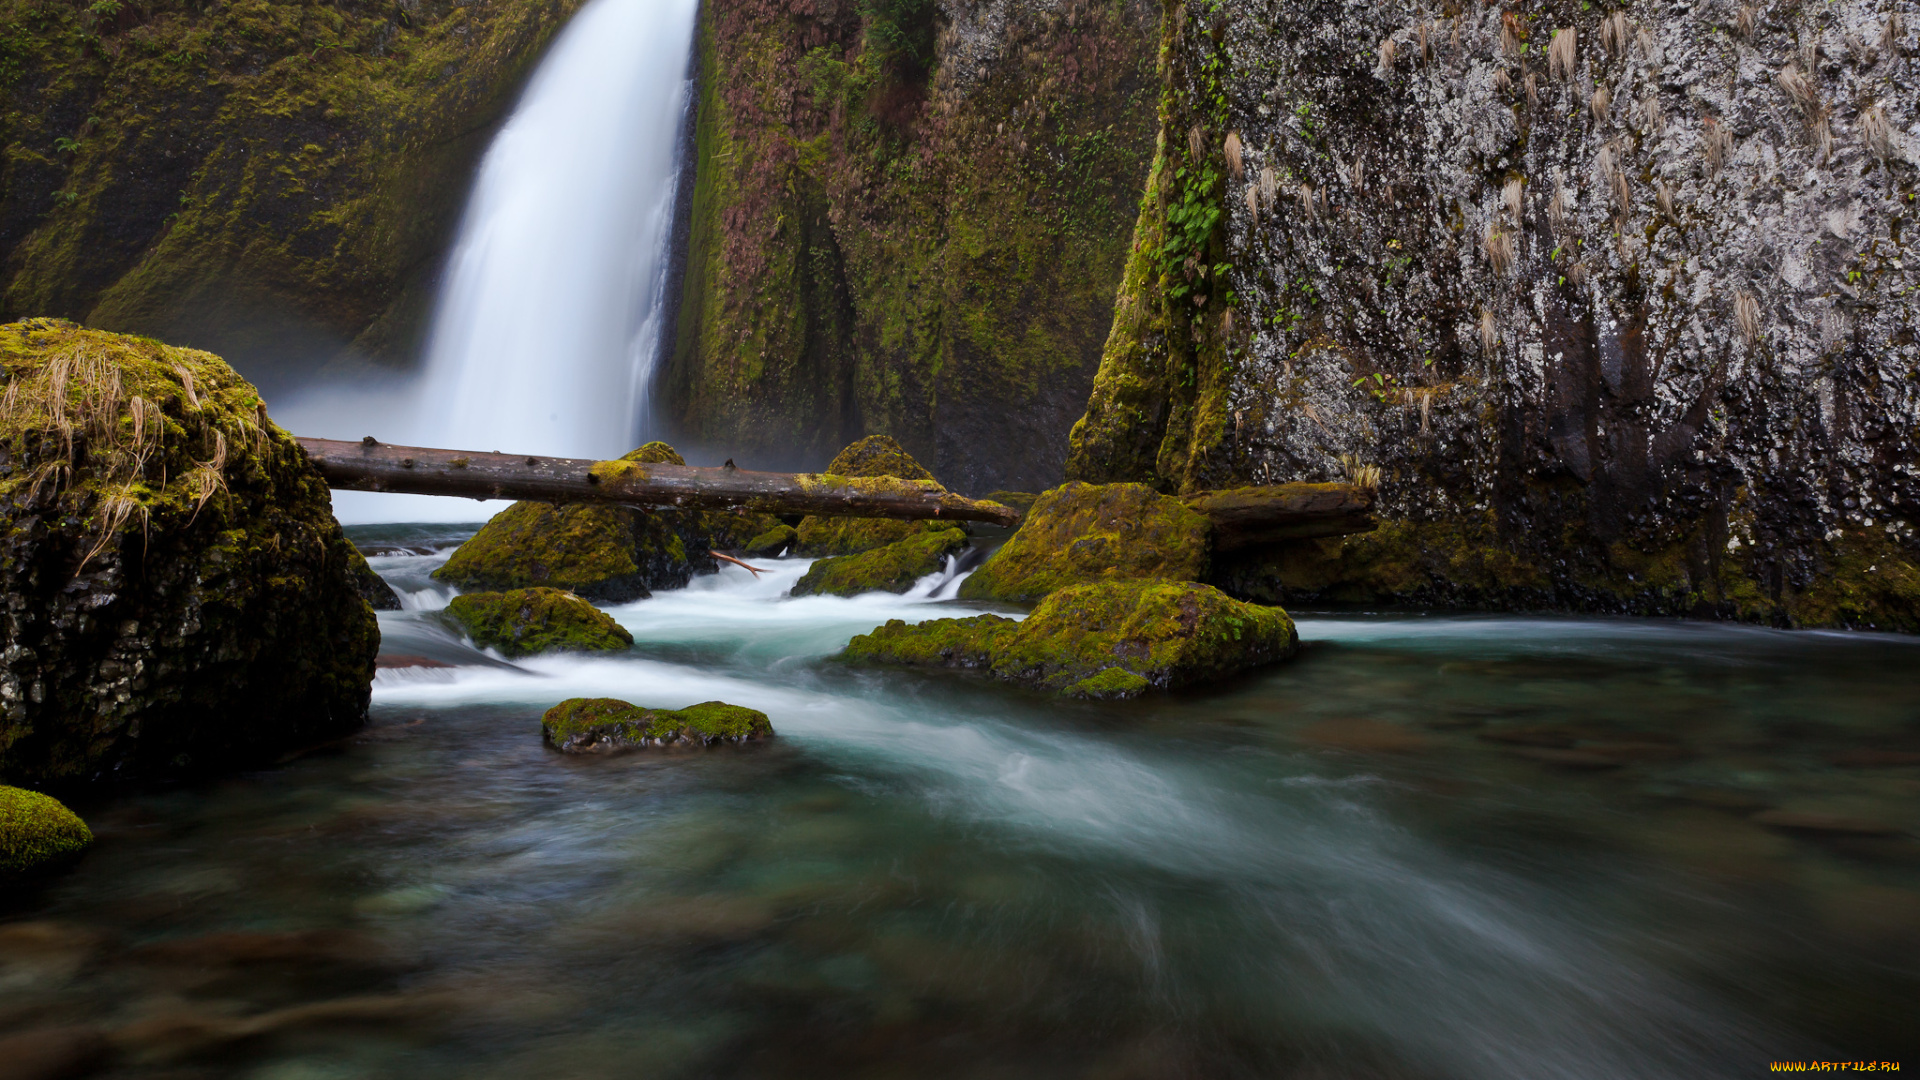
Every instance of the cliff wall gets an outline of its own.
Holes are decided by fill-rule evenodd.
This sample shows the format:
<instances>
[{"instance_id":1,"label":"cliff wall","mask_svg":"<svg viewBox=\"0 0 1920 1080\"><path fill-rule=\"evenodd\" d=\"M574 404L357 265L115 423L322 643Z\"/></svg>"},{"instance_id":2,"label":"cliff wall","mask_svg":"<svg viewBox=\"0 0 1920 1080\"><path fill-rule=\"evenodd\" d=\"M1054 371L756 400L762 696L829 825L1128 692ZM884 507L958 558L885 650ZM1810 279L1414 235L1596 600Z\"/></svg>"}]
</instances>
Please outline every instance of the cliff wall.
<instances>
[{"instance_id":1,"label":"cliff wall","mask_svg":"<svg viewBox=\"0 0 1920 1080\"><path fill-rule=\"evenodd\" d=\"M1137 0L710 0L702 13L696 175L688 262L676 341L662 379L662 412L679 424L673 438L767 466L817 466L853 437L891 434L957 490L1036 489L1059 481L1069 427L1082 411L1099 356L1155 131L1157 6Z\"/></svg>"},{"instance_id":2,"label":"cliff wall","mask_svg":"<svg viewBox=\"0 0 1920 1080\"><path fill-rule=\"evenodd\" d=\"M1784 624L1920 628L1915 440L1920 440L1920 345L1915 335L1916 160L1920 160L1920 74L1915 5L1843 0L1819 4L1505 2L1490 5L1199 0L1167 5L1160 145L1094 392L1073 436L1068 475L1085 480L1144 480L1167 490L1378 474L1389 526L1369 536L1268 549L1219 570L1230 589L1267 599L1431 603L1710 615Z\"/></svg>"},{"instance_id":3,"label":"cliff wall","mask_svg":"<svg viewBox=\"0 0 1920 1080\"><path fill-rule=\"evenodd\" d=\"M428 308L440 257L451 240L473 169L531 62L580 0L400 0L396 3L142 0L0 0L0 317L54 315L218 351L256 379L271 382L346 355L390 362L408 361Z\"/></svg>"}]
</instances>

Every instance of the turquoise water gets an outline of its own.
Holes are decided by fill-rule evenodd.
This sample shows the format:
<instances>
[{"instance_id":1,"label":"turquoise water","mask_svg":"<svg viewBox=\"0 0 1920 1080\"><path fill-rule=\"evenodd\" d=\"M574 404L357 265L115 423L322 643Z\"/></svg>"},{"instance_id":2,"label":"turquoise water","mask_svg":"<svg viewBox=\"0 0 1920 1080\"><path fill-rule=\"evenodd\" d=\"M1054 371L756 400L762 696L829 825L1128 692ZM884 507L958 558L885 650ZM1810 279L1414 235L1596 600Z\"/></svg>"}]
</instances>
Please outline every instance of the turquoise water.
<instances>
[{"instance_id":1,"label":"turquoise water","mask_svg":"<svg viewBox=\"0 0 1920 1080\"><path fill-rule=\"evenodd\" d=\"M376 557L410 609L382 616L387 651L455 665L382 670L370 726L355 738L225 782L83 806L101 841L77 870L0 915L0 1030L86 1032L98 1075L278 1077L1706 1077L1755 1075L1780 1057L1888 1058L1914 1049L1920 960L1920 641L1648 621L1295 613L1308 646L1294 663L1219 687L1125 704L1068 703L966 678L843 669L831 654L878 621L966 614L931 580L914 597L782 598L805 562L781 559L762 581L737 568L613 612L637 637L631 655L506 662L474 653L435 614L447 599L424 576L444 554ZM717 697L767 710L781 736L762 747L574 761L542 748L537 717L562 697L604 694L671 708ZM355 538L444 550L460 533L368 528Z\"/></svg>"}]
</instances>

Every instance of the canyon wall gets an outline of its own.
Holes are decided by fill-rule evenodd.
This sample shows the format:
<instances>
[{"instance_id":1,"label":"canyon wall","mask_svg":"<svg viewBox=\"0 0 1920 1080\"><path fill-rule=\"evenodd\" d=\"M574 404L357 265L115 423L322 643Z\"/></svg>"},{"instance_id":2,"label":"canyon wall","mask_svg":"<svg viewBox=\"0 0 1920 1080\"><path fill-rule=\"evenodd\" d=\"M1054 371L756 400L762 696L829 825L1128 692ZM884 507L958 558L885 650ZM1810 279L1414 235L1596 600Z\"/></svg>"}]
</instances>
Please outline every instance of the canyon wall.
<instances>
[{"instance_id":1,"label":"canyon wall","mask_svg":"<svg viewBox=\"0 0 1920 1080\"><path fill-rule=\"evenodd\" d=\"M1166 5L1161 138L1095 389L1073 435L1067 474L1086 481L1143 480L1168 491L1377 474L1386 525L1374 535L1273 547L1218 568L1222 585L1274 601L1438 604L1706 615L1782 624L1920 629L1915 513L1920 501L1920 345L1915 338L1915 162L1920 159L1920 16L1912 3L1464 3L1201 1Z\"/></svg>"},{"instance_id":2,"label":"canyon wall","mask_svg":"<svg viewBox=\"0 0 1920 1080\"><path fill-rule=\"evenodd\" d=\"M761 467L818 466L850 440L872 432L894 436L950 486L980 494L996 488L1038 489L1059 482L1068 428L1082 412L1106 332L1156 128L1158 8L1147 0L709 0L701 16L696 176L685 283L676 341L662 377L660 412L675 424L671 439Z\"/></svg>"}]
</instances>

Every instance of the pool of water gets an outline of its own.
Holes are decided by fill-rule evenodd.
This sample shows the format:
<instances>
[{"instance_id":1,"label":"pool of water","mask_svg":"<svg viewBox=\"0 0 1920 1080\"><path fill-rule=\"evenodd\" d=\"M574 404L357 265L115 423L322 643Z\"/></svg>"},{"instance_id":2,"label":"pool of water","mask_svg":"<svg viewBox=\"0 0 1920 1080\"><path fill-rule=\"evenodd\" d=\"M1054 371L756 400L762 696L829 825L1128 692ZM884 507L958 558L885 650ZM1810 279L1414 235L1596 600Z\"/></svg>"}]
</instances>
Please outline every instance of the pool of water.
<instances>
[{"instance_id":1,"label":"pool of water","mask_svg":"<svg viewBox=\"0 0 1920 1080\"><path fill-rule=\"evenodd\" d=\"M381 616L386 653L447 664L382 669L365 731L257 773L82 806L100 841L75 871L0 910L0 1032L69 1054L81 1074L135 1077L1297 1077L1488 1078L1748 1076L1781 1058L1916 1059L1920 927L1920 641L1653 621L1296 612L1306 649L1290 664L1216 687L1122 704L1069 703L964 677L846 669L832 658L849 637L884 621L966 614L939 579L906 596L785 599L804 561L774 560L762 579L736 568L611 612L636 635L631 654L508 661L476 652L441 620L448 594L428 579L459 529L356 529L408 608ZM670 708L717 698L766 710L780 735L765 746L576 761L542 747L538 716L563 697L602 695Z\"/></svg>"}]
</instances>

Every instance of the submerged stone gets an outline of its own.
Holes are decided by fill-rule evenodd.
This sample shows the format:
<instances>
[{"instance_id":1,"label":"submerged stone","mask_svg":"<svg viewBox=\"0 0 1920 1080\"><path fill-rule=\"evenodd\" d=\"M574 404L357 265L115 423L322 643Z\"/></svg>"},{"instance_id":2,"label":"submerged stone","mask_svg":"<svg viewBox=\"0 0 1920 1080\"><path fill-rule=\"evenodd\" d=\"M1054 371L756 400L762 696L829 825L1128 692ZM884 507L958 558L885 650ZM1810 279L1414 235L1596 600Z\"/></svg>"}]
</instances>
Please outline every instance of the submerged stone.
<instances>
[{"instance_id":1,"label":"submerged stone","mask_svg":"<svg viewBox=\"0 0 1920 1080\"><path fill-rule=\"evenodd\" d=\"M944 532L955 527L952 522L809 515L798 525L795 554L816 557L846 556L872 551L927 532ZM939 481L889 436L877 435L864 438L845 448L825 469L827 475L853 477L891 477L913 481Z\"/></svg>"},{"instance_id":2,"label":"submerged stone","mask_svg":"<svg viewBox=\"0 0 1920 1080\"><path fill-rule=\"evenodd\" d=\"M695 572L711 572L718 568L710 554L710 519L729 515L645 511L621 506L517 502L493 518L433 573L433 578L464 588L499 590L543 586L565 590L594 601L616 604L649 597L653 590L685 586ZM684 464L684 460L667 444L655 441L623 456L619 462Z\"/></svg>"},{"instance_id":3,"label":"submerged stone","mask_svg":"<svg viewBox=\"0 0 1920 1080\"><path fill-rule=\"evenodd\" d=\"M1034 602L1060 588L1084 583L1135 580L1195 581L1206 575L1211 549L1211 525L1207 519L1178 500L1160 494L1141 484L1089 485L1075 481L1041 495L1029 509L1018 531L977 571L960 586L960 598L1020 603Z\"/></svg>"},{"instance_id":4,"label":"submerged stone","mask_svg":"<svg viewBox=\"0 0 1920 1080\"><path fill-rule=\"evenodd\" d=\"M633 642L631 634L608 615L576 595L554 588L539 587L502 592L482 592L455 596L447 612L465 628L477 645L494 647L507 657L519 657L554 651L617 651L629 648Z\"/></svg>"},{"instance_id":5,"label":"submerged stone","mask_svg":"<svg viewBox=\"0 0 1920 1080\"><path fill-rule=\"evenodd\" d=\"M868 634L854 637L843 655L851 661L982 669L1003 680L1060 691L1077 697L1130 698L1153 688L1168 689L1222 678L1290 657L1299 647L1296 630L1284 610L1239 602L1212 588L1195 582L1114 582L1073 586L1051 593L1024 622L993 615L909 624L896 619Z\"/></svg>"},{"instance_id":6,"label":"submerged stone","mask_svg":"<svg viewBox=\"0 0 1920 1080\"><path fill-rule=\"evenodd\" d=\"M328 486L293 439L270 421L256 390L212 354L46 319L0 326L0 377L8 404L0 414L0 592L11 598L4 656L0 656L0 780L37 786L98 780L134 781L249 765L350 731L364 722L380 633L360 590L363 562L332 515Z\"/></svg>"},{"instance_id":7,"label":"submerged stone","mask_svg":"<svg viewBox=\"0 0 1920 1080\"><path fill-rule=\"evenodd\" d=\"M565 753L605 753L656 747L696 747L764 740L775 734L765 713L718 701L706 702L678 710L650 709L612 698L577 698L564 701L548 710L542 718L544 738L551 745Z\"/></svg>"},{"instance_id":8,"label":"submerged stone","mask_svg":"<svg viewBox=\"0 0 1920 1080\"><path fill-rule=\"evenodd\" d=\"M966 533L957 528L950 528L942 532L924 532L875 550L856 555L819 559L789 591L792 596L817 595L851 596L869 592L904 593L923 577L941 570L947 557L966 549L969 543Z\"/></svg>"},{"instance_id":9,"label":"submerged stone","mask_svg":"<svg viewBox=\"0 0 1920 1080\"><path fill-rule=\"evenodd\" d=\"M0 879L56 867L79 857L92 842L93 836L84 821L56 799L41 793L0 785Z\"/></svg>"}]
</instances>

